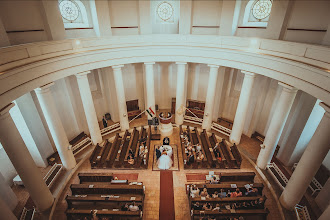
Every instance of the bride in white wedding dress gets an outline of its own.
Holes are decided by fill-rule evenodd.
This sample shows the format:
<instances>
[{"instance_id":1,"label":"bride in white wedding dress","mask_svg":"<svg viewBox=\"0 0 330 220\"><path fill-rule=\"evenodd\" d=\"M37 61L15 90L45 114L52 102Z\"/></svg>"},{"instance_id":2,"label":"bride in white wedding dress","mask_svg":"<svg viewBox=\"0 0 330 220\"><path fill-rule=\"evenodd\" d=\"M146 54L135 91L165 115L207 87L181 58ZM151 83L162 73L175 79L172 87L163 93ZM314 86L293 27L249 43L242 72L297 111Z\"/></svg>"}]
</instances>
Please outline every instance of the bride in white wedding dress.
<instances>
[{"instance_id":1,"label":"bride in white wedding dress","mask_svg":"<svg viewBox=\"0 0 330 220\"><path fill-rule=\"evenodd\" d=\"M172 147L168 145L164 145L159 148L159 149L162 153L160 157L157 162L158 168L162 170L167 170L171 168L173 163L172 158L171 160L172 152Z\"/></svg>"}]
</instances>

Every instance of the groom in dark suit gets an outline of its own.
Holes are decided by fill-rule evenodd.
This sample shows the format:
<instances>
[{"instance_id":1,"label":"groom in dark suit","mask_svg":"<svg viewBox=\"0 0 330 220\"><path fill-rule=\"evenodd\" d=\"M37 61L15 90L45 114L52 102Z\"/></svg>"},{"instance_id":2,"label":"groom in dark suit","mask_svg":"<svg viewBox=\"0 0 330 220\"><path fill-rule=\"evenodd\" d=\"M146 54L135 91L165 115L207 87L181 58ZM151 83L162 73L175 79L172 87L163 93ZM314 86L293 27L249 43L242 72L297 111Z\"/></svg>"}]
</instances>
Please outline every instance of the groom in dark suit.
<instances>
[{"instance_id":1,"label":"groom in dark suit","mask_svg":"<svg viewBox=\"0 0 330 220\"><path fill-rule=\"evenodd\" d=\"M159 146L157 146L156 149L156 153L157 161L159 159L161 155L161 151L159 150Z\"/></svg>"}]
</instances>

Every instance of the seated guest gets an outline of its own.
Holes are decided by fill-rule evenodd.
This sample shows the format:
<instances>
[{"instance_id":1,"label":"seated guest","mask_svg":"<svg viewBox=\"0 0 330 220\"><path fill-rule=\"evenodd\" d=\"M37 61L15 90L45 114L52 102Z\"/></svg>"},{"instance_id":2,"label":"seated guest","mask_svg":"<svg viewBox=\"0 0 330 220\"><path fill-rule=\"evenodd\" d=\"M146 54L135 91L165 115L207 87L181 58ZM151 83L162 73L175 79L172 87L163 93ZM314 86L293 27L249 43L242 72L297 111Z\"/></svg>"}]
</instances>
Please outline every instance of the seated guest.
<instances>
[{"instance_id":1,"label":"seated guest","mask_svg":"<svg viewBox=\"0 0 330 220\"><path fill-rule=\"evenodd\" d=\"M227 196L227 197L231 197L231 193L233 193L229 190L228 189Z\"/></svg>"},{"instance_id":2,"label":"seated guest","mask_svg":"<svg viewBox=\"0 0 330 220\"><path fill-rule=\"evenodd\" d=\"M144 165L146 165L148 152L148 151L147 147L144 152L143 159Z\"/></svg>"},{"instance_id":3,"label":"seated guest","mask_svg":"<svg viewBox=\"0 0 330 220\"><path fill-rule=\"evenodd\" d=\"M219 147L219 143L218 143L214 146L213 151L216 157L220 157Z\"/></svg>"},{"instance_id":4,"label":"seated guest","mask_svg":"<svg viewBox=\"0 0 330 220\"><path fill-rule=\"evenodd\" d=\"M248 190L245 195L248 196L252 197L257 196L258 196L258 189L257 188L253 188L249 190Z\"/></svg>"},{"instance_id":5,"label":"seated guest","mask_svg":"<svg viewBox=\"0 0 330 220\"><path fill-rule=\"evenodd\" d=\"M91 220L98 220L99 218L97 216L97 210L91 210L92 217Z\"/></svg>"},{"instance_id":6,"label":"seated guest","mask_svg":"<svg viewBox=\"0 0 330 220\"><path fill-rule=\"evenodd\" d=\"M201 146L202 145L198 144L196 146L196 151L200 152L201 150Z\"/></svg>"},{"instance_id":7,"label":"seated guest","mask_svg":"<svg viewBox=\"0 0 330 220\"><path fill-rule=\"evenodd\" d=\"M263 209L264 207L264 205L265 201L263 197L260 198L256 200L251 202L251 208L258 209Z\"/></svg>"},{"instance_id":8,"label":"seated guest","mask_svg":"<svg viewBox=\"0 0 330 220\"><path fill-rule=\"evenodd\" d=\"M204 197L209 198L209 195L207 191L207 188L203 188L203 190L200 194L201 197Z\"/></svg>"},{"instance_id":9,"label":"seated guest","mask_svg":"<svg viewBox=\"0 0 330 220\"><path fill-rule=\"evenodd\" d=\"M200 192L199 188L198 188L194 185L195 186L191 186L191 191L190 189L191 193L191 197L194 198L198 197Z\"/></svg>"},{"instance_id":10,"label":"seated guest","mask_svg":"<svg viewBox=\"0 0 330 220\"><path fill-rule=\"evenodd\" d=\"M210 184L218 184L219 182L214 175L212 179L211 177Z\"/></svg>"},{"instance_id":11,"label":"seated guest","mask_svg":"<svg viewBox=\"0 0 330 220\"><path fill-rule=\"evenodd\" d=\"M212 210L212 205L209 203L205 204L207 205L208 210Z\"/></svg>"},{"instance_id":12,"label":"seated guest","mask_svg":"<svg viewBox=\"0 0 330 220\"><path fill-rule=\"evenodd\" d=\"M129 207L128 203L125 203L121 208L122 211L128 211Z\"/></svg>"},{"instance_id":13,"label":"seated guest","mask_svg":"<svg viewBox=\"0 0 330 220\"><path fill-rule=\"evenodd\" d=\"M133 204L129 206L129 211L139 211L139 208L135 203L134 201Z\"/></svg>"},{"instance_id":14,"label":"seated guest","mask_svg":"<svg viewBox=\"0 0 330 220\"><path fill-rule=\"evenodd\" d=\"M128 163L130 164L134 164L134 156L133 152L129 154L127 158Z\"/></svg>"},{"instance_id":15,"label":"seated guest","mask_svg":"<svg viewBox=\"0 0 330 220\"><path fill-rule=\"evenodd\" d=\"M210 210L206 203L205 203L202 208L202 210Z\"/></svg>"},{"instance_id":16,"label":"seated guest","mask_svg":"<svg viewBox=\"0 0 330 220\"><path fill-rule=\"evenodd\" d=\"M242 192L238 189L240 188L236 188L236 191L232 193L231 192L231 197L238 197L242 196Z\"/></svg>"},{"instance_id":17,"label":"seated guest","mask_svg":"<svg viewBox=\"0 0 330 220\"><path fill-rule=\"evenodd\" d=\"M226 192L222 189L220 189L219 197L221 198L225 198L227 196Z\"/></svg>"},{"instance_id":18,"label":"seated guest","mask_svg":"<svg viewBox=\"0 0 330 220\"><path fill-rule=\"evenodd\" d=\"M202 210L202 206L200 206L199 202L197 202L193 205L193 209L196 210Z\"/></svg>"},{"instance_id":19,"label":"seated guest","mask_svg":"<svg viewBox=\"0 0 330 220\"><path fill-rule=\"evenodd\" d=\"M197 162L202 162L204 158L203 152L202 154L199 150L197 153L197 159L196 157Z\"/></svg>"},{"instance_id":20,"label":"seated guest","mask_svg":"<svg viewBox=\"0 0 330 220\"><path fill-rule=\"evenodd\" d=\"M212 211L221 211L221 209L220 204L216 204L216 205L215 209L214 207Z\"/></svg>"},{"instance_id":21,"label":"seated guest","mask_svg":"<svg viewBox=\"0 0 330 220\"><path fill-rule=\"evenodd\" d=\"M139 151L139 156L142 157L143 157L143 156L145 149L143 145L141 145Z\"/></svg>"},{"instance_id":22,"label":"seated guest","mask_svg":"<svg viewBox=\"0 0 330 220\"><path fill-rule=\"evenodd\" d=\"M194 163L194 159L195 161L194 156L191 152L190 152L188 156L188 160L187 164L190 165L188 164Z\"/></svg>"},{"instance_id":23,"label":"seated guest","mask_svg":"<svg viewBox=\"0 0 330 220\"><path fill-rule=\"evenodd\" d=\"M212 194L212 198L218 198L219 196L217 191L216 191Z\"/></svg>"}]
</instances>

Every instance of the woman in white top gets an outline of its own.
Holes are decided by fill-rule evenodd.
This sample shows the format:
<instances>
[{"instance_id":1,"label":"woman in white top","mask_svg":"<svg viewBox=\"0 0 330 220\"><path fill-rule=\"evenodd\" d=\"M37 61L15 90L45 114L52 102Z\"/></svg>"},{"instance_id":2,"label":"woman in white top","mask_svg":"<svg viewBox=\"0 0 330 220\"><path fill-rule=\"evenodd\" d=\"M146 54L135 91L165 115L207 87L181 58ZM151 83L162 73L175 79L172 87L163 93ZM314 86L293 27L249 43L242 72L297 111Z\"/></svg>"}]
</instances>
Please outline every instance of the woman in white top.
<instances>
[{"instance_id":1,"label":"woman in white top","mask_svg":"<svg viewBox=\"0 0 330 220\"><path fill-rule=\"evenodd\" d=\"M191 197L194 198L198 197L200 192L199 187L198 189L195 185L193 188L192 186L190 192L191 190Z\"/></svg>"}]
</instances>

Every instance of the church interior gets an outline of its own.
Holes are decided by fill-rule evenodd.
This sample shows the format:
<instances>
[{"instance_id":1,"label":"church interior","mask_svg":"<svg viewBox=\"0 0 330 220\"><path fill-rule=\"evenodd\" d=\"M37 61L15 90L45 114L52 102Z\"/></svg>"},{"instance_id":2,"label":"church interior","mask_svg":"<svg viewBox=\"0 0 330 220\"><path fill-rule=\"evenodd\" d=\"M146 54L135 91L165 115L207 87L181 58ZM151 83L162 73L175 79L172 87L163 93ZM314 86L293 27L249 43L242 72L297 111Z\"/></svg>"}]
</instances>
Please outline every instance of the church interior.
<instances>
[{"instance_id":1,"label":"church interior","mask_svg":"<svg viewBox=\"0 0 330 220\"><path fill-rule=\"evenodd\" d=\"M0 220L43 220L116 220L138 219L151 220L285 220L330 220L330 0L1 0L0 7Z\"/></svg>"}]
</instances>

